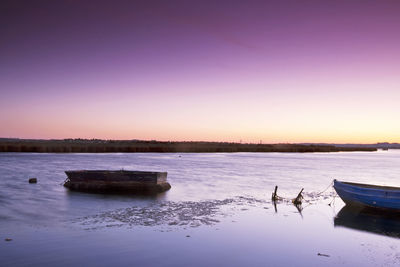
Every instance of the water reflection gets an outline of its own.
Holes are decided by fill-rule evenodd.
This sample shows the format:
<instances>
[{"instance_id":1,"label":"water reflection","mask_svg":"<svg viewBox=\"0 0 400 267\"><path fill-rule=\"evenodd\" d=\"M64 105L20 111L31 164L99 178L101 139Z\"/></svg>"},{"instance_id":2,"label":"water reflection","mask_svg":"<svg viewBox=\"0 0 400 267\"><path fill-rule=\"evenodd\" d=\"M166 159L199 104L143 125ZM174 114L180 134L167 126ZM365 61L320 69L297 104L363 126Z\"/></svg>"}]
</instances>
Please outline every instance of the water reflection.
<instances>
[{"instance_id":1,"label":"water reflection","mask_svg":"<svg viewBox=\"0 0 400 267\"><path fill-rule=\"evenodd\" d=\"M303 207L301 203L297 203L297 204L292 203L293 205L296 209L302 218L303 218L303 213L302 215ZM274 208L275 213L278 213L278 209L277 207L278 201L276 200L272 200L272 204ZM287 204L288 204L288 202L284 202Z\"/></svg>"},{"instance_id":2,"label":"water reflection","mask_svg":"<svg viewBox=\"0 0 400 267\"><path fill-rule=\"evenodd\" d=\"M86 192L76 191L66 190L66 195L71 198L87 197L88 196L95 199L124 199L145 200L159 200L157 201L163 200L166 198L167 192L158 193L142 192L138 193L120 192L102 193L90 192Z\"/></svg>"},{"instance_id":3,"label":"water reflection","mask_svg":"<svg viewBox=\"0 0 400 267\"><path fill-rule=\"evenodd\" d=\"M334 226L341 226L357 230L370 232L372 233L398 238L400 238L400 213L393 212L377 211L373 209L366 209L348 206L344 206L337 215L334 219Z\"/></svg>"}]
</instances>

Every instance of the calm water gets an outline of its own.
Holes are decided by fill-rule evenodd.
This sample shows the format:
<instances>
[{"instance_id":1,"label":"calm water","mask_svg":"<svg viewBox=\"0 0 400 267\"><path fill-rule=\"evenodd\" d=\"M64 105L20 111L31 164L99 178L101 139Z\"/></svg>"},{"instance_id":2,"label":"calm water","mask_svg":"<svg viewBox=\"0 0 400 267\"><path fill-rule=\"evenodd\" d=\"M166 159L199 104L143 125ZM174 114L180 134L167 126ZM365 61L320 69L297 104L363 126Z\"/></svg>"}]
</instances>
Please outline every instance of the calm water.
<instances>
[{"instance_id":1,"label":"calm water","mask_svg":"<svg viewBox=\"0 0 400 267\"><path fill-rule=\"evenodd\" d=\"M334 199L331 188L320 195L315 194L326 188L334 178L351 181L400 186L400 151L391 150L383 152L292 154L280 153L190 154L21 154L5 153L0 155L0 266L9 266L207 266L316 266L327 265L358 266L398 266L400 262L400 217L379 215L345 209L342 201L336 197L331 207L327 205ZM172 190L155 197L113 196L70 192L61 185L66 177L63 171L73 169L121 169L167 171ZM279 203L275 209L269 198L275 185L279 185L278 194L285 197L294 197L304 187L306 201L301 212L288 202ZM26 181L31 177L38 177L38 184L30 184ZM13 238L8 243L4 238Z\"/></svg>"}]
</instances>

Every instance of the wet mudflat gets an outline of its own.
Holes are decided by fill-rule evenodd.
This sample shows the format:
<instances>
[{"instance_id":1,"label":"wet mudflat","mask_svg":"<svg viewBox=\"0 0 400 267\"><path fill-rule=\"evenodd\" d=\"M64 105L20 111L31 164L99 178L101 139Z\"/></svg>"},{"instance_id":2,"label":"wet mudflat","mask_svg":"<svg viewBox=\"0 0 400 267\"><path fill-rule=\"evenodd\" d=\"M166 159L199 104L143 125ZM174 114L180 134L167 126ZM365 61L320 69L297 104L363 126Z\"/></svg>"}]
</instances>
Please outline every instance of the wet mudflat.
<instances>
[{"instance_id":1,"label":"wet mudflat","mask_svg":"<svg viewBox=\"0 0 400 267\"><path fill-rule=\"evenodd\" d=\"M322 266L356 266L396 266L400 264L400 222L397 218L350 210L337 198L332 202L334 193L330 189L320 194L334 178L352 181L400 186L400 151L366 153L362 152L321 154L251 153L223 154L16 154L8 153L0 154L0 244L1 266L68 266L72 265L121 266L203 266L208 265L231 266ZM155 197L143 197L90 194L68 191L60 185L66 177L63 171L70 169L123 169L136 170L168 171L168 179L172 186L171 190ZM305 201L300 209L284 200L275 207L270 198L275 185L279 185L278 194L287 197L294 197L304 187ZM38 177L38 184L28 184L28 177Z\"/></svg>"}]
</instances>

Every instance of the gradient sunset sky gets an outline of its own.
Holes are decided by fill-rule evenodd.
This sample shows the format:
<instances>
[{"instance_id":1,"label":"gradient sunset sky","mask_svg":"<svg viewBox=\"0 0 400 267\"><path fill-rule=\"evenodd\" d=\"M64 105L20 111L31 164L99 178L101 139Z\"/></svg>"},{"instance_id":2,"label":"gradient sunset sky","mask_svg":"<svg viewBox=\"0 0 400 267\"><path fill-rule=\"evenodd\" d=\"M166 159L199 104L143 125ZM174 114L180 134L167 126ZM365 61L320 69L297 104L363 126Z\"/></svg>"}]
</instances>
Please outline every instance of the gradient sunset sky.
<instances>
[{"instance_id":1,"label":"gradient sunset sky","mask_svg":"<svg viewBox=\"0 0 400 267\"><path fill-rule=\"evenodd\" d=\"M233 141L273 143L282 142L301 142L372 143L380 141L400 142L400 1L306 1L55 1L15 1L0 2L0 137L39 138L81 138Z\"/></svg>"}]
</instances>

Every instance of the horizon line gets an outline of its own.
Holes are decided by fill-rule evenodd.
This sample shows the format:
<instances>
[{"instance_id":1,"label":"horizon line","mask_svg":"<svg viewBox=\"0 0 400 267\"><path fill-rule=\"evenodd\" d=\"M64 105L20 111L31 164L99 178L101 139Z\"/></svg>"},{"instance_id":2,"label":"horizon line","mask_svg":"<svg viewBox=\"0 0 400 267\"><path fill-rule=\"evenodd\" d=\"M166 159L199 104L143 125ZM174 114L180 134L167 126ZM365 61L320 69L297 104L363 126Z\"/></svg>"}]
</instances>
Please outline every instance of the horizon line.
<instances>
[{"instance_id":1,"label":"horizon line","mask_svg":"<svg viewBox=\"0 0 400 267\"><path fill-rule=\"evenodd\" d=\"M49 138L51 139L45 138L29 138L7 137L0 137L0 141L3 140L25 140L48 141L58 141L77 140L96 141L94 140L103 141L127 141L150 142L158 142L163 143L161 142L180 143L187 143L191 142L196 143L219 143L242 144L256 144L269 145L290 144L311 145L315 144L330 145L367 145L388 144L399 144L398 142L394 142L380 141L373 143L335 143L329 142L331 143L325 142L282 142L274 143L262 142L258 142L224 141L208 141L194 140L186 141L182 140L176 141L168 140L144 139L110 139L88 138Z\"/></svg>"}]
</instances>

